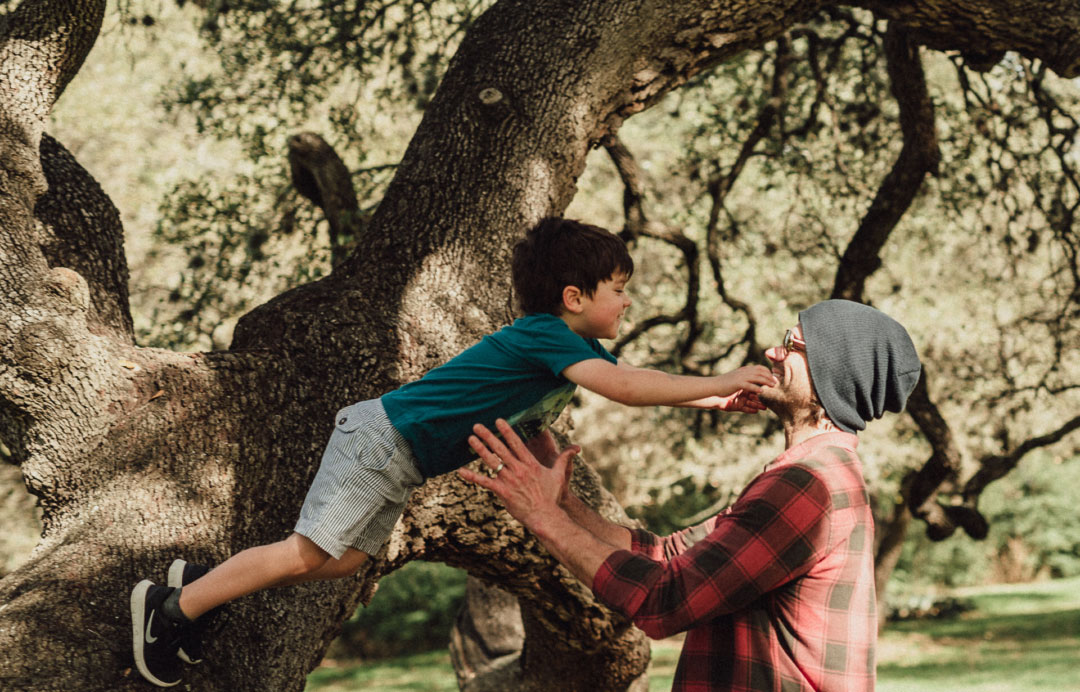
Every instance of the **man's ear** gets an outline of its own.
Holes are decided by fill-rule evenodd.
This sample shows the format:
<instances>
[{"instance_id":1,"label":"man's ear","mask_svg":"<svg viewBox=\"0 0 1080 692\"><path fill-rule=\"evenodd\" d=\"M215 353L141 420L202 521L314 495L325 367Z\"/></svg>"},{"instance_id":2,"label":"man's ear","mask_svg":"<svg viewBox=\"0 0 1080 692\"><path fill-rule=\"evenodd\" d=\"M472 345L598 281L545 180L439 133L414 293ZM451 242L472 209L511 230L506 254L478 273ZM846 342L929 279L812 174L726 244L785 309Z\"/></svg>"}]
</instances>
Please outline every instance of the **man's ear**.
<instances>
[{"instance_id":1,"label":"man's ear","mask_svg":"<svg viewBox=\"0 0 1080 692\"><path fill-rule=\"evenodd\" d=\"M579 287L572 285L568 285L564 287L562 294L562 306L564 310L573 314L579 314L583 309L583 293Z\"/></svg>"}]
</instances>

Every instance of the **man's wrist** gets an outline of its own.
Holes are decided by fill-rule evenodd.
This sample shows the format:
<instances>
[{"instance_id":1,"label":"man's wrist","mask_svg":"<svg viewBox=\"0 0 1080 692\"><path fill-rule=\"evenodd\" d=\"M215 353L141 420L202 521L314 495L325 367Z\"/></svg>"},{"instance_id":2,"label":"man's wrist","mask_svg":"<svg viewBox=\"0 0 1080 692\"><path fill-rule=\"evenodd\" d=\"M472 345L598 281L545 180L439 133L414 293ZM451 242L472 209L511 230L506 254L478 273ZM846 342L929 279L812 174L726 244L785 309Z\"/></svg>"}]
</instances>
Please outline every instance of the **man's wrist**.
<instances>
[{"instance_id":1,"label":"man's wrist","mask_svg":"<svg viewBox=\"0 0 1080 692\"><path fill-rule=\"evenodd\" d=\"M564 497L560 499L559 506L566 514L572 518L580 516L584 512L589 510L589 508L580 497L572 492L568 492Z\"/></svg>"},{"instance_id":2,"label":"man's wrist","mask_svg":"<svg viewBox=\"0 0 1080 692\"><path fill-rule=\"evenodd\" d=\"M564 534L567 525L574 523L567 511L557 505L532 512L522 523L533 533L543 541ZM564 531L560 532L560 526Z\"/></svg>"}]
</instances>

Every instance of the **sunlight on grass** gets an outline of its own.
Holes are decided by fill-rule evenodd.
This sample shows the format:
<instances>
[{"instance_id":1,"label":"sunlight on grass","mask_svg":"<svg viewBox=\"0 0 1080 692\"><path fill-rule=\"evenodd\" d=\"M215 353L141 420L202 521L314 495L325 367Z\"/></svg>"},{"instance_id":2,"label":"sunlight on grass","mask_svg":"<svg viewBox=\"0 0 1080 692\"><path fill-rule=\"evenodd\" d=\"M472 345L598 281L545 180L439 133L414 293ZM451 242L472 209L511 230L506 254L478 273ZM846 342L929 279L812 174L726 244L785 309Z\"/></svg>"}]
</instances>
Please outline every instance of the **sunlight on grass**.
<instances>
[{"instance_id":1,"label":"sunlight on grass","mask_svg":"<svg viewBox=\"0 0 1080 692\"><path fill-rule=\"evenodd\" d=\"M1080 578L1041 583L960 590L957 595L972 599L977 609L956 618L931 621L897 623L889 627L881 638L879 649L878 692L1080 692Z\"/></svg>"},{"instance_id":2,"label":"sunlight on grass","mask_svg":"<svg viewBox=\"0 0 1080 692\"><path fill-rule=\"evenodd\" d=\"M309 675L306 690L310 692L352 692L356 690L377 690L381 692L431 692L454 691L458 688L447 651L437 651L402 657L389 660L329 667L325 663Z\"/></svg>"},{"instance_id":3,"label":"sunlight on grass","mask_svg":"<svg viewBox=\"0 0 1080 692\"><path fill-rule=\"evenodd\" d=\"M957 618L896 623L889 626L879 642L878 692L1080 692L1080 577L1042 583L960 590L956 595L973 600L977 608ZM367 663L320 667L309 676L306 692L352 692L356 690L376 690L380 692L438 692L458 689L447 653L443 651ZM649 692L670 690L682 640L677 637L653 643Z\"/></svg>"}]
</instances>

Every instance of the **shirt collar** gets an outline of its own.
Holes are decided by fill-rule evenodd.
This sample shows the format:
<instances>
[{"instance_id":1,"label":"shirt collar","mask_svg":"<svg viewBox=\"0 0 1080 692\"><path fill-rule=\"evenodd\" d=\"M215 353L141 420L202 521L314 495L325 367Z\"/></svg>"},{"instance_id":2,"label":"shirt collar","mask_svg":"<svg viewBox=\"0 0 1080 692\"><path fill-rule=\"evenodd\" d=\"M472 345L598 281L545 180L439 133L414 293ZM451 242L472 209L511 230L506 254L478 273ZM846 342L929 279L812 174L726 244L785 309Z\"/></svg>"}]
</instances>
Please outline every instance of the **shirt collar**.
<instances>
[{"instance_id":1,"label":"shirt collar","mask_svg":"<svg viewBox=\"0 0 1080 692\"><path fill-rule=\"evenodd\" d=\"M780 465L807 458L825 447L839 447L854 452L859 444L857 435L841 431L835 431L816 435L791 448L787 449L773 460L766 465L766 470Z\"/></svg>"}]
</instances>

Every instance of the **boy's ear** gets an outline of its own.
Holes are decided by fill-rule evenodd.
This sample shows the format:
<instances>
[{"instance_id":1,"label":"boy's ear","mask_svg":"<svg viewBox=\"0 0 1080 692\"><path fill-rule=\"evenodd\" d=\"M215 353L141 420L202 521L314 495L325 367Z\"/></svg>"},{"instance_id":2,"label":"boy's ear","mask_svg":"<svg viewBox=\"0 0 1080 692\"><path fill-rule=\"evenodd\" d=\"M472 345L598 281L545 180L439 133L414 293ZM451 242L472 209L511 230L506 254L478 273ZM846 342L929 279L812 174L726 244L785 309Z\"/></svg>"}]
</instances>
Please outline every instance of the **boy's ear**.
<instances>
[{"instance_id":1,"label":"boy's ear","mask_svg":"<svg viewBox=\"0 0 1080 692\"><path fill-rule=\"evenodd\" d=\"M580 313L583 309L582 298L583 300L583 292L576 286L568 285L564 287L562 294L562 305L563 309L571 313L576 314Z\"/></svg>"}]
</instances>

